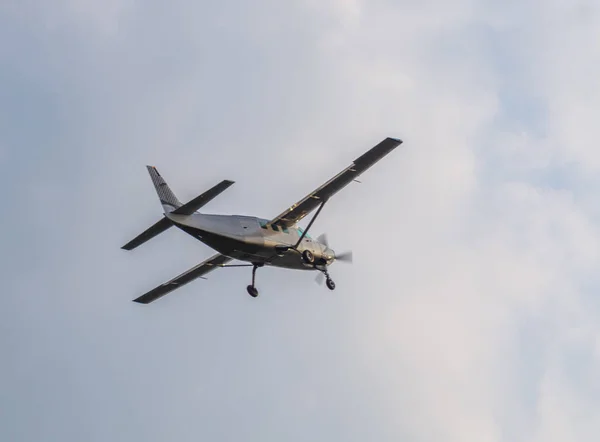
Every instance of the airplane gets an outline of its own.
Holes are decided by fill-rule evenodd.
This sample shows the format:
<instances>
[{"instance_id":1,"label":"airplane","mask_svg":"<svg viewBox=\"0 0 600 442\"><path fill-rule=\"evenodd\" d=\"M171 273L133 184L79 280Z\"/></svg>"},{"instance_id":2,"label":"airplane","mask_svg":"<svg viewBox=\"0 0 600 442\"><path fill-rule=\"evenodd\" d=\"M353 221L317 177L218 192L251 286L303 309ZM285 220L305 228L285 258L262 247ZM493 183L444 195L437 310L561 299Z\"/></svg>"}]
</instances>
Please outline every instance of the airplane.
<instances>
[{"instance_id":1,"label":"airplane","mask_svg":"<svg viewBox=\"0 0 600 442\"><path fill-rule=\"evenodd\" d=\"M252 282L247 287L247 293L256 299L258 292L255 284L257 269L266 265L298 270L311 270L321 272L317 276L318 281L325 277L327 288L335 290L335 284L327 270L334 261L352 262L352 252L336 254L329 246L326 235L313 239L308 232L329 198L354 180L369 168L401 144L402 140L388 137L354 161L347 167L328 181L272 219L265 219L251 216L206 214L197 211L232 185L234 181L224 180L184 205L179 201L155 167L146 166L164 210L164 217L121 248L125 250L132 250L174 226L194 237L218 252L203 262L133 300L137 303L148 304L198 278L207 279L203 276L218 268L235 267L252 267ZM296 224L315 209L315 213L304 230ZM234 260L242 261L247 264L228 264Z\"/></svg>"}]
</instances>

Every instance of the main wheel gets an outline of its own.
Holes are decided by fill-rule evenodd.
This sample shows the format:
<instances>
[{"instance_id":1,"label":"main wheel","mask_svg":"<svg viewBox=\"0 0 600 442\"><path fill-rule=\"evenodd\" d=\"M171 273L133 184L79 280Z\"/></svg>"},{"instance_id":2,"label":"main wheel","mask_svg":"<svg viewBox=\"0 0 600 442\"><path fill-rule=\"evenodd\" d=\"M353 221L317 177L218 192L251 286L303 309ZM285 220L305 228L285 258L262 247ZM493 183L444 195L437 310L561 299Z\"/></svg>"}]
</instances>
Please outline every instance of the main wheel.
<instances>
[{"instance_id":1,"label":"main wheel","mask_svg":"<svg viewBox=\"0 0 600 442\"><path fill-rule=\"evenodd\" d=\"M304 250L302 253L302 257L305 263L309 264L313 264L314 262L314 257L313 253L309 250Z\"/></svg>"},{"instance_id":2,"label":"main wheel","mask_svg":"<svg viewBox=\"0 0 600 442\"><path fill-rule=\"evenodd\" d=\"M248 294L253 297L256 298L258 295L258 291L255 286L252 285L248 285L247 288Z\"/></svg>"},{"instance_id":3,"label":"main wheel","mask_svg":"<svg viewBox=\"0 0 600 442\"><path fill-rule=\"evenodd\" d=\"M326 284L327 286L330 290L334 290L335 288L335 284L333 280L329 278L326 280Z\"/></svg>"}]
</instances>

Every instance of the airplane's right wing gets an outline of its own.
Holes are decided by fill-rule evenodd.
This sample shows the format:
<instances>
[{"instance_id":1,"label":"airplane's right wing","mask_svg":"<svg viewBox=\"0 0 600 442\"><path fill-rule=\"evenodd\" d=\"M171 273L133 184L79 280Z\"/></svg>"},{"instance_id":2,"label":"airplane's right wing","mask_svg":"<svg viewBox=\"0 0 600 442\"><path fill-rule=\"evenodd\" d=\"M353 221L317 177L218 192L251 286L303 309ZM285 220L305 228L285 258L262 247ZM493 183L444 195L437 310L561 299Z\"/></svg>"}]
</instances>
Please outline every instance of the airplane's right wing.
<instances>
[{"instance_id":1,"label":"airplane's right wing","mask_svg":"<svg viewBox=\"0 0 600 442\"><path fill-rule=\"evenodd\" d=\"M354 160L352 164L324 184L290 207L269 222L274 225L291 226L295 224L344 187L401 144L401 140L388 137L361 156Z\"/></svg>"},{"instance_id":2,"label":"airplane's right wing","mask_svg":"<svg viewBox=\"0 0 600 442\"><path fill-rule=\"evenodd\" d=\"M134 302L145 304L152 302L180 287L194 280L233 260L225 255L217 254L196 266L141 296L134 300Z\"/></svg>"}]
</instances>

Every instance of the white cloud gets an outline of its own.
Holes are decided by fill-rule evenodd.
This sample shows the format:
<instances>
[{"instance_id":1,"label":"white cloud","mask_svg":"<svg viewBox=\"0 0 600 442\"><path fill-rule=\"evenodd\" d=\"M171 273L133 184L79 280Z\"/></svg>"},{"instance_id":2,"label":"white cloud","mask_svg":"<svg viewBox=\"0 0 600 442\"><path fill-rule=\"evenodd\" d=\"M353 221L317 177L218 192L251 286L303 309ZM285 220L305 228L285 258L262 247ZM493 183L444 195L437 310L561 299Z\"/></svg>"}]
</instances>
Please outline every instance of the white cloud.
<instances>
[{"instance_id":1,"label":"white cloud","mask_svg":"<svg viewBox=\"0 0 600 442\"><path fill-rule=\"evenodd\" d=\"M553 440L593 440L599 413L590 411L577 418L568 412L553 426L552 414L562 409L560 399L548 404L547 389L560 389L571 397L563 406L585 409L591 393L563 378L543 374L554 369L555 361L544 359L541 374L544 378L536 415L524 408L519 387L522 374L514 368L524 356L513 350L521 345L520 324L543 317L539 332L549 329L558 336L568 335L575 324L594 336L598 334L597 313L581 314L590 302L589 284L596 285L600 235L588 207L582 205L576 188L553 190L552 171L578 161L583 170L594 166L598 150L593 148L593 117L600 106L593 74L600 64L583 55L584 63L534 66L536 94L550 107L541 137L535 130L506 134L493 123L501 97L498 85L506 72L492 70L482 52L466 52L436 68L434 60L407 57L401 42L396 53L391 48L397 41L384 25L372 31L387 36L389 46L380 41L366 43L371 52L362 55L359 42L370 37L362 33L349 43L344 58L359 67L355 73L344 64L342 76L356 80L350 101L382 113L362 120L363 128L383 126L382 121L401 120L410 131L405 148L412 151L402 159L411 165L393 180L403 184L396 195L403 204L387 201L386 210L378 213L379 201L366 207L375 232L386 232L383 248L391 248L375 275L361 287L365 293L373 293L369 286L384 288L377 278L396 281L387 288L396 299L383 316L374 312L384 305L377 303L363 344L365 353L375 358L373 372L387 388L389 413L403 409L401 421L411 428L416 440L465 440L476 434L485 440L514 440L504 435L513 433L517 440L544 440L544 435L553 434ZM547 51L566 54L571 50L556 40L553 46L538 37L547 31L560 40L568 30L559 33L551 24L560 21L563 9L547 7L542 21L527 15L537 33L533 39L518 42L523 53L543 44ZM423 237L445 231L435 224L447 224L467 242L445 244ZM434 33L411 37L433 45L433 55L445 44ZM587 34L572 26L580 53L585 53ZM384 14L390 22L406 14L400 9L389 8ZM389 100L398 104L395 110L383 99L379 87L387 92ZM552 107L560 95L565 97L564 106ZM569 143L561 132L577 133ZM547 174L545 183L536 176L541 169ZM520 412L537 417L520 421ZM414 224L421 214L432 220ZM539 382L535 377L526 379L529 384ZM572 82L584 93L576 94ZM386 61L377 64L377 53ZM585 348L593 352L593 340ZM468 16L476 24L478 15Z\"/></svg>"},{"instance_id":2,"label":"white cloud","mask_svg":"<svg viewBox=\"0 0 600 442\"><path fill-rule=\"evenodd\" d=\"M52 3L40 2L33 0L25 0L17 2L4 2L0 7L4 11L6 19L15 20L25 28L35 25L45 32L67 34L75 31L81 39L85 39L89 43L94 41L97 37L106 38L113 38L117 36L122 25L122 19L131 18L129 14L133 12L136 6L135 0L107 0L100 3L89 0L58 0Z\"/></svg>"},{"instance_id":3,"label":"white cloud","mask_svg":"<svg viewBox=\"0 0 600 442\"><path fill-rule=\"evenodd\" d=\"M360 0L328 0L320 2L313 0L304 0L304 3L312 10L315 15L324 15L335 20L335 24L344 26L353 25L357 25L361 15L363 7L363 2Z\"/></svg>"},{"instance_id":4,"label":"white cloud","mask_svg":"<svg viewBox=\"0 0 600 442\"><path fill-rule=\"evenodd\" d=\"M80 29L85 30L93 30L104 36L113 36L119 32L120 22L131 13L135 10L136 0L110 0L99 3L92 0L63 0L63 7L53 4L53 9L64 12L61 17L56 18L56 22L49 24L52 26L63 26L67 25L76 26Z\"/></svg>"},{"instance_id":5,"label":"white cloud","mask_svg":"<svg viewBox=\"0 0 600 442\"><path fill-rule=\"evenodd\" d=\"M388 440L595 441L598 422L598 389L589 388L599 367L598 309L594 300L599 260L598 213L594 209L597 181L591 175L598 168L594 116L600 110L599 61L589 42L598 41L599 17L594 3L550 4L535 1L503 5L432 0L424 3L358 1L301 2L290 6L265 2L248 9L229 6L216 10L174 1L168 17L145 14L143 4L113 2L99 9L87 2L64 2L44 18L86 41L109 36L110 45L78 54L77 87L70 96L81 107L66 140L94 140L81 165L85 178L71 201L82 215L64 243L67 263L46 263L68 294L99 273L111 275L124 291L68 300L88 315L101 315L122 333L124 354L143 329L155 356L138 354L139 363L119 353L119 361L129 369L142 365L151 378L164 368L175 393L163 394L175 404L166 419L150 423L159 434L183 430L178 406L215 414L185 393L190 384L199 385L197 371L213 381L191 389L223 405L214 420L225 419L224 409L248 418L237 429L271 428L277 424L263 420L270 412L298 412L316 426L321 415L336 423L336 409L349 410L345 426L355 435L376 431ZM144 162L163 163L173 187L194 196L194 189L222 176L239 182L210 207L231 211L275 214L385 135L403 137L405 144L332 201L315 229L329 231L338 249L354 247L356 266L331 269L338 281L338 291L321 295L308 276L264 271L259 278L265 289L258 305L244 303L232 293L243 292L244 276L219 275L152 311L122 313L126 292L171 276L200 258L198 245L172 232L133 257L118 255L106 243L159 214L143 170ZM93 321L80 325L107 355L113 347L85 327L104 327ZM60 197L37 182L34 195L47 205L47 197ZM511 111L535 100L537 115ZM161 366L164 352L185 365ZM524 90L516 104L507 104L507 93ZM211 297L194 297L194 290L210 287ZM146 390L125 390L132 402ZM573 349L590 357L573 362ZM215 366L207 370L204 355L212 355ZM331 440L344 433L341 428L332 428Z\"/></svg>"},{"instance_id":6,"label":"white cloud","mask_svg":"<svg viewBox=\"0 0 600 442\"><path fill-rule=\"evenodd\" d=\"M600 74L600 53L593 49L600 38L600 10L595 2L581 1L579 2L556 2L550 5L544 2L539 3L537 18L528 23L531 28L527 34L527 45L520 49L527 57L532 92L544 102L547 115L544 125L549 148L560 154L564 162L576 162L583 172L595 173L600 166L600 154L594 143L600 134L594 119L600 105L600 92L596 80Z\"/></svg>"}]
</instances>

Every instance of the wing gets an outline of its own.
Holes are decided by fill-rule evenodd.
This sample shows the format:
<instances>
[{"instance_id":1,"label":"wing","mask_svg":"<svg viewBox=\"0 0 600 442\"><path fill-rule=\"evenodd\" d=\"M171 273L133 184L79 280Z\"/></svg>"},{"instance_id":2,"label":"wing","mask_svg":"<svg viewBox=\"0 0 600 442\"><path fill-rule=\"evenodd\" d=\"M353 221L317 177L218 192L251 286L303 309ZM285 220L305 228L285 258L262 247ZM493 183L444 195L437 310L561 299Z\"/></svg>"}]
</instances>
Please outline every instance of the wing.
<instances>
[{"instance_id":1,"label":"wing","mask_svg":"<svg viewBox=\"0 0 600 442\"><path fill-rule=\"evenodd\" d=\"M351 182L357 177L402 143L401 139L387 138L355 160L352 164L337 175L273 219L270 223L289 227L295 224L317 207Z\"/></svg>"},{"instance_id":2,"label":"wing","mask_svg":"<svg viewBox=\"0 0 600 442\"><path fill-rule=\"evenodd\" d=\"M145 304L152 302L180 287L194 280L231 261L233 259L220 254L217 254L196 266L141 296L134 300L134 302Z\"/></svg>"}]
</instances>

